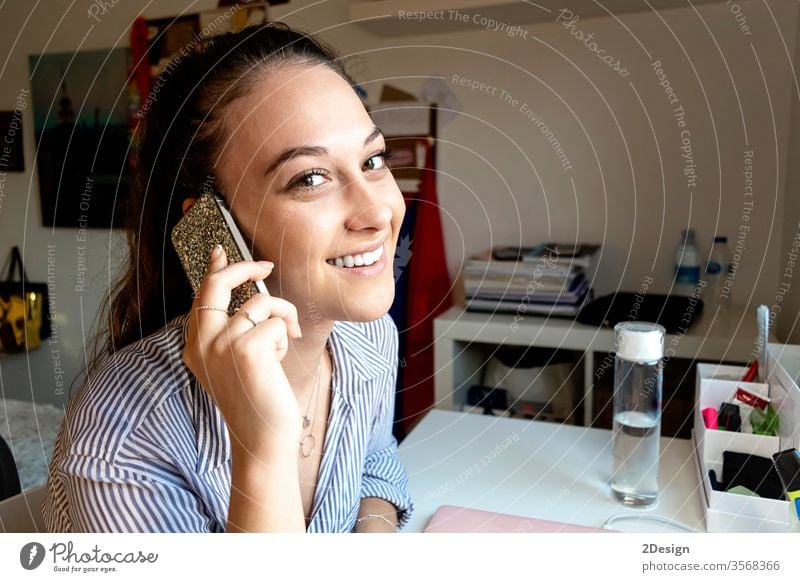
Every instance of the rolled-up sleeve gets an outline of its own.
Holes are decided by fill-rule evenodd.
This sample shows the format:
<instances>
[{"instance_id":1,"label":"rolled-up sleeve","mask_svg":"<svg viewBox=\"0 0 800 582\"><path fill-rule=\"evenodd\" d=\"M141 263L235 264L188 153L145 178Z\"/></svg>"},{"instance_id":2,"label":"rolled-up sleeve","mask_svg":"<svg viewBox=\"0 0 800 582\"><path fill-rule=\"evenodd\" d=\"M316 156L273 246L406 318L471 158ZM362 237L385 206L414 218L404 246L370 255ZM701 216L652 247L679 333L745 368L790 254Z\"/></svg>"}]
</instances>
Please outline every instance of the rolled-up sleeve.
<instances>
[{"instance_id":1,"label":"rolled-up sleeve","mask_svg":"<svg viewBox=\"0 0 800 582\"><path fill-rule=\"evenodd\" d=\"M361 493L362 498L375 497L387 500L397 508L398 518L398 527L402 528L409 520L414 507L407 488L408 479L406 471L396 456L397 444L393 436L387 446L369 455L366 460L363 475Z\"/></svg>"},{"instance_id":2,"label":"rolled-up sleeve","mask_svg":"<svg viewBox=\"0 0 800 582\"><path fill-rule=\"evenodd\" d=\"M408 492L408 476L404 467L397 457L397 442L392 433L392 429L397 371L396 338L396 329L392 328L395 334L390 343L394 350L391 354L394 364L390 372L384 378L384 383L380 388L380 399L378 405L378 412L369 440L362 478L361 498L374 497L385 499L397 508L398 527L402 528L409 520L414 508L413 502Z\"/></svg>"},{"instance_id":3,"label":"rolled-up sleeve","mask_svg":"<svg viewBox=\"0 0 800 582\"><path fill-rule=\"evenodd\" d=\"M63 460L58 469L59 490L62 498L60 522L66 520L72 532L112 533L171 532L213 532L213 521L203 510L202 505L197 498L189 489L176 482L169 482L156 476L117 467L102 459L89 457L69 456ZM62 529L54 524L48 527L51 531Z\"/></svg>"}]
</instances>

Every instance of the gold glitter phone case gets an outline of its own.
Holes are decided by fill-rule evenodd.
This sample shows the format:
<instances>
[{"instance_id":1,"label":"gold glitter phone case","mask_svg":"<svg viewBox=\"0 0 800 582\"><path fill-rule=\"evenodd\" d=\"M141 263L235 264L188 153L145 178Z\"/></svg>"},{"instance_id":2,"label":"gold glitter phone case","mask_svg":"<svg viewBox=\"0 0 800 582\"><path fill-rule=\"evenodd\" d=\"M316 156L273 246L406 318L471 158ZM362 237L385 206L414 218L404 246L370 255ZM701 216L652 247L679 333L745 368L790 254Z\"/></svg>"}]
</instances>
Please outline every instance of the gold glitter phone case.
<instances>
[{"instance_id":1,"label":"gold glitter phone case","mask_svg":"<svg viewBox=\"0 0 800 582\"><path fill-rule=\"evenodd\" d=\"M211 252L217 243L222 245L226 253L229 264L244 260L253 261L247 245L226 205L221 195L213 190L207 189L178 222L172 231L171 239L193 289L196 295L206 273ZM265 283L260 280L255 282L249 281L232 290L228 310L231 315L257 292L268 294Z\"/></svg>"}]
</instances>

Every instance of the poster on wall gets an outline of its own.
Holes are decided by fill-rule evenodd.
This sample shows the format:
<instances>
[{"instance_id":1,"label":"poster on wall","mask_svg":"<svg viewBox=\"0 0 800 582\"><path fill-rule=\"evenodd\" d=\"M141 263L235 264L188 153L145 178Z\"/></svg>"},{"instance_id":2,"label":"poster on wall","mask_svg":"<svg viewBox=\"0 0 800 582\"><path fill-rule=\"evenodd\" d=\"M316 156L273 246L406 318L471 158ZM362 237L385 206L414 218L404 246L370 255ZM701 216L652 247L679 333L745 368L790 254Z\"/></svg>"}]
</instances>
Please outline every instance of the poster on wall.
<instances>
[{"instance_id":1,"label":"poster on wall","mask_svg":"<svg viewBox=\"0 0 800 582\"><path fill-rule=\"evenodd\" d=\"M124 205L129 194L131 181L128 159L130 142L128 73L130 66L130 51L127 47L117 49L31 55L29 59L36 145L36 163L40 186L40 199L44 226L83 228L120 227Z\"/></svg>"}]
</instances>

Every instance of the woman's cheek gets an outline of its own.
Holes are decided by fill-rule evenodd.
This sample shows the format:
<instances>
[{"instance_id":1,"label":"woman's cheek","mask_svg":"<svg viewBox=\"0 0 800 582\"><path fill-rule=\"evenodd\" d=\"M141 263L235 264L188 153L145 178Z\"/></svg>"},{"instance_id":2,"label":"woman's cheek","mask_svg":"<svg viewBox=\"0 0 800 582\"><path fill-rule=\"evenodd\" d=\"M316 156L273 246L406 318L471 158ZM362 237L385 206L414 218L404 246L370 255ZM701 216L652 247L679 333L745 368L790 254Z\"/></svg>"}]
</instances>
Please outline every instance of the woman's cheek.
<instances>
[{"instance_id":1,"label":"woman's cheek","mask_svg":"<svg viewBox=\"0 0 800 582\"><path fill-rule=\"evenodd\" d=\"M402 193L399 189L396 189L396 194L391 197L393 203L392 203L394 219L394 222L402 222L406 211L405 199Z\"/></svg>"}]
</instances>

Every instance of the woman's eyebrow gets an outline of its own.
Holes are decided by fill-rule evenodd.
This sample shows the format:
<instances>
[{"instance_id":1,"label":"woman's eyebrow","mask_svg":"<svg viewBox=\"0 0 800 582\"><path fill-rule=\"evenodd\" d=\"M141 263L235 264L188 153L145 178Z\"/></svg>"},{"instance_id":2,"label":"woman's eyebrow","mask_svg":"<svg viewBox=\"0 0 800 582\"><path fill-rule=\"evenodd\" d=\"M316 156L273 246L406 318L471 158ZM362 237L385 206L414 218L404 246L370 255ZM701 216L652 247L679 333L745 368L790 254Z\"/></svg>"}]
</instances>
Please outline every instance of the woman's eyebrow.
<instances>
[{"instance_id":1,"label":"woman's eyebrow","mask_svg":"<svg viewBox=\"0 0 800 582\"><path fill-rule=\"evenodd\" d=\"M296 157L305 156L321 156L328 153L327 148L320 146L300 146L298 147L290 148L281 153L271 165L266 170L264 175L266 176L276 170L278 166ZM364 147L380 136L383 136L381 129L375 126L364 142Z\"/></svg>"}]
</instances>

